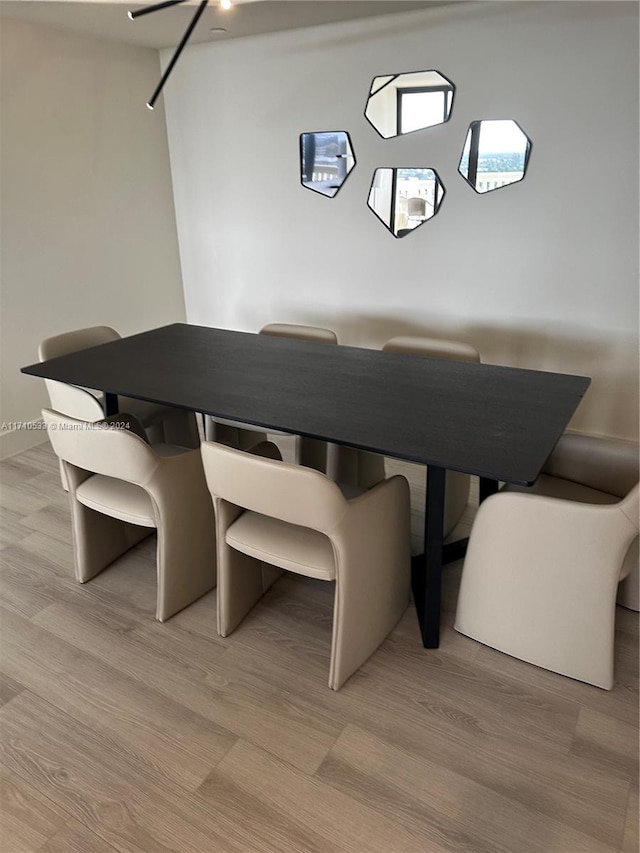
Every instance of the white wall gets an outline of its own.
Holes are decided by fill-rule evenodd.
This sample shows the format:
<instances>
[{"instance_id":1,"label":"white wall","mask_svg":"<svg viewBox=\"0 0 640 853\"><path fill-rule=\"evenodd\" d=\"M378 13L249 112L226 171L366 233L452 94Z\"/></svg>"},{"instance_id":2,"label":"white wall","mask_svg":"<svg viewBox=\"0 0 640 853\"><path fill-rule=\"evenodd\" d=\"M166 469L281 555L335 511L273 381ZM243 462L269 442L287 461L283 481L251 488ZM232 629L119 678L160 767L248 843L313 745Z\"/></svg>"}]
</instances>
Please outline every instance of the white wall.
<instances>
[{"instance_id":1,"label":"white wall","mask_svg":"<svg viewBox=\"0 0 640 853\"><path fill-rule=\"evenodd\" d=\"M456 337L478 345L484 361L590 375L594 381L571 426L578 430L628 437L638 434L638 4L598 2L511 3L463 4L427 11L193 47L186 51L166 91L169 138L187 313L190 322L255 331L268 321L297 321L334 327L342 343L377 347L391 335L413 333ZM446 125L394 140L381 140L362 115L371 81L375 75L436 68L457 85L452 117ZM456 172L469 121L483 118L515 118L534 141L528 176L523 182L482 196L476 195ZM439 214L407 238L395 240L367 208L366 199L375 166L435 166L448 191ZM298 136L301 131L349 130L358 165L334 201L302 188L299 183Z\"/></svg>"},{"instance_id":2,"label":"white wall","mask_svg":"<svg viewBox=\"0 0 640 853\"><path fill-rule=\"evenodd\" d=\"M1 201L2 277L1 353L2 357L2 422L37 420L48 399L42 381L18 373L21 366L37 361L38 341L48 336L83 326L109 324L125 335L185 318L165 126L162 112L150 113L144 106L160 75L157 51L82 38L5 18L2 23L1 42L2 197ZM0 456L7 455L42 439L42 433L1 430Z\"/></svg>"}]
</instances>

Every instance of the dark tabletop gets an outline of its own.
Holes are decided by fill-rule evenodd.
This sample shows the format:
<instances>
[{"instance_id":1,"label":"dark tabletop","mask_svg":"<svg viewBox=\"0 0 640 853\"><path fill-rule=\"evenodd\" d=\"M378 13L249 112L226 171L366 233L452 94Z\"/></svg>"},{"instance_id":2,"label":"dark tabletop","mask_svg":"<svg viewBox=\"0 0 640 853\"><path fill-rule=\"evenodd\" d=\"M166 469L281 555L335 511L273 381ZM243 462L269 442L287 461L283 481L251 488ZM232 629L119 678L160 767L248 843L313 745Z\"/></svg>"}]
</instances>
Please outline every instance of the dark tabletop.
<instances>
[{"instance_id":1,"label":"dark tabletop","mask_svg":"<svg viewBox=\"0 0 640 853\"><path fill-rule=\"evenodd\" d=\"M175 324L23 368L24 373L218 416L371 450L390 456L521 484L532 484L566 426L591 382L587 377L388 353L370 349L332 345L183 324ZM120 401L120 408L126 410L126 401Z\"/></svg>"}]
</instances>

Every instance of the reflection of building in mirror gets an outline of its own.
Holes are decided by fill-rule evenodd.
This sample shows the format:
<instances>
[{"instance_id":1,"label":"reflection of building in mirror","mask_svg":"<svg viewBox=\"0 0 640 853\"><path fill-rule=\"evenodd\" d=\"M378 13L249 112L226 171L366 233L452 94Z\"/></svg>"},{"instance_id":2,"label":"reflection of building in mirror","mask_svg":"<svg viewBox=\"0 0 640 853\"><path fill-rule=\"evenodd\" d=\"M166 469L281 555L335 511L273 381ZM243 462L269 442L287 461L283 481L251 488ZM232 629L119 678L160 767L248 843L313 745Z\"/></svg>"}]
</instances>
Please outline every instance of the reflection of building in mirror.
<instances>
[{"instance_id":1,"label":"reflection of building in mirror","mask_svg":"<svg viewBox=\"0 0 640 853\"><path fill-rule=\"evenodd\" d=\"M369 195L368 205L384 225L397 237L403 237L432 217L437 213L444 196L444 188L435 170L428 168L380 168L375 171Z\"/></svg>"},{"instance_id":2,"label":"reflection of building in mirror","mask_svg":"<svg viewBox=\"0 0 640 853\"><path fill-rule=\"evenodd\" d=\"M459 172L478 193L485 193L522 180L526 172L530 155L531 143L528 137L514 120L481 120L470 124L459 165Z\"/></svg>"},{"instance_id":3,"label":"reflection of building in mirror","mask_svg":"<svg viewBox=\"0 0 640 853\"><path fill-rule=\"evenodd\" d=\"M365 110L365 117L383 138L389 138L428 128L445 122L450 118L455 87L449 80L435 70L388 75L374 78Z\"/></svg>"},{"instance_id":4,"label":"reflection of building in mirror","mask_svg":"<svg viewBox=\"0 0 640 853\"><path fill-rule=\"evenodd\" d=\"M326 132L302 133L300 137L300 155L301 181L304 187L330 197L334 197L355 165L354 153L348 133L343 131Z\"/></svg>"}]
</instances>

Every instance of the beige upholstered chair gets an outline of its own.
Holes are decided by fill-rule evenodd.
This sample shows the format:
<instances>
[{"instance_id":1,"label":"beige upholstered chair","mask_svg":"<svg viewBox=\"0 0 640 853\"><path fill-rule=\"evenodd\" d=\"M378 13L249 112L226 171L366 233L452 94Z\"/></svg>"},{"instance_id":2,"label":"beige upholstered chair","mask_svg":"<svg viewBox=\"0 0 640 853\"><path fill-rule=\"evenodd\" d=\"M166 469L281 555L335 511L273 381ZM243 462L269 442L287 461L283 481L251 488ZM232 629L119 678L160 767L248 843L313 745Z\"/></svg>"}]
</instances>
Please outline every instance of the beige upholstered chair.
<instances>
[{"instance_id":1,"label":"beige upholstered chair","mask_svg":"<svg viewBox=\"0 0 640 853\"><path fill-rule=\"evenodd\" d=\"M457 631L524 661L606 689L613 687L614 633L616 594L620 603L638 610L638 444L575 434L566 434L560 441L535 485L529 489L508 486L482 503L475 519L464 565L455 624ZM636 601L631 598L635 587Z\"/></svg>"},{"instance_id":2,"label":"beige upholstered chair","mask_svg":"<svg viewBox=\"0 0 640 853\"><path fill-rule=\"evenodd\" d=\"M326 328L294 324L278 323L273 323L265 326L261 329L260 334L272 336L311 341L318 343L331 344L338 344L336 333Z\"/></svg>"},{"instance_id":3,"label":"beige upholstered chair","mask_svg":"<svg viewBox=\"0 0 640 853\"><path fill-rule=\"evenodd\" d=\"M369 486L384 478L384 457L374 454L342 447L338 449L330 448L328 472L336 481ZM474 347L460 342L413 336L399 336L391 339L382 347L383 352L389 352L476 363L480 363L480 354ZM469 499L470 481L469 475L449 470L446 475L445 498L445 508L443 530L445 537L451 533L465 511Z\"/></svg>"},{"instance_id":4,"label":"beige upholstered chair","mask_svg":"<svg viewBox=\"0 0 640 853\"><path fill-rule=\"evenodd\" d=\"M462 342L418 336L397 336L388 340L382 348L382 352L393 352L402 354L421 355L426 357L439 358L455 361L480 363L480 353L472 346Z\"/></svg>"},{"instance_id":5,"label":"beige upholstered chair","mask_svg":"<svg viewBox=\"0 0 640 853\"><path fill-rule=\"evenodd\" d=\"M168 443L195 449L199 447L199 437L195 414L178 409L132 398L120 397L120 406L142 423L151 441ZM52 409L79 420L96 421L105 418L104 396L102 392L45 379ZM38 354L40 362L120 339L120 334L109 326L95 326L72 331L47 338L40 344Z\"/></svg>"},{"instance_id":6,"label":"beige upholstered chair","mask_svg":"<svg viewBox=\"0 0 640 853\"><path fill-rule=\"evenodd\" d=\"M214 587L216 575L214 519L199 451L162 445L157 450L148 444L143 430L134 417L125 414L113 416L98 424L67 417L46 408L42 413L54 451L62 461L69 485L76 579L82 583L91 579L135 544L157 529L157 620L164 621ZM127 424L129 428L115 428L114 423Z\"/></svg>"},{"instance_id":7,"label":"beige upholstered chair","mask_svg":"<svg viewBox=\"0 0 640 853\"><path fill-rule=\"evenodd\" d=\"M205 472L215 508L218 555L218 633L228 636L281 573L283 569L314 578L335 582L334 612L329 687L336 690L368 659L397 623L408 604L410 585L410 518L408 482L398 475L348 501L338 486L325 475L305 467L282 463L275 445L267 445L274 451L270 459L207 442L201 446Z\"/></svg>"},{"instance_id":8,"label":"beige upholstered chair","mask_svg":"<svg viewBox=\"0 0 640 853\"><path fill-rule=\"evenodd\" d=\"M258 428L236 421L207 417L205 431L207 440L215 441L242 450L247 450L257 443L266 441L266 433ZM324 328L293 324L275 323L266 325L261 329L260 334L264 335L310 341L325 344L337 344L337 336L333 331ZM326 468L327 446L324 442L301 436L296 436L296 460L298 464L324 472ZM288 433L271 430L272 435L288 435Z\"/></svg>"}]
</instances>

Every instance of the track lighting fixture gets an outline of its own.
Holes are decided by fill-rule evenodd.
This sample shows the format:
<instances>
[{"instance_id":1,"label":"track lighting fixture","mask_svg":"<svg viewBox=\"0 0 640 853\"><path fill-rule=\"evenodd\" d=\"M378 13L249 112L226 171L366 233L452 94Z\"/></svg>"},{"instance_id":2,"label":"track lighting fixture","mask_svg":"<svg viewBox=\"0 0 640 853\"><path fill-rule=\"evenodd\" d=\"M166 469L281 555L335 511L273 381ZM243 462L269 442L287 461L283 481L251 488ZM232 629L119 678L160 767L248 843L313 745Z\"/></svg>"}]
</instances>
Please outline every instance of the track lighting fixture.
<instances>
[{"instance_id":1,"label":"track lighting fixture","mask_svg":"<svg viewBox=\"0 0 640 853\"><path fill-rule=\"evenodd\" d=\"M174 53L156 89L147 104L148 109L153 110L156 101L162 90L182 51L186 45L202 14L208 4L209 0L201 0L199 5L192 19ZM144 15L186 2L186 0L164 0L158 3L128 12L128 17L133 20ZM220 8L227 10L233 6L231 0L220 0Z\"/></svg>"}]
</instances>

